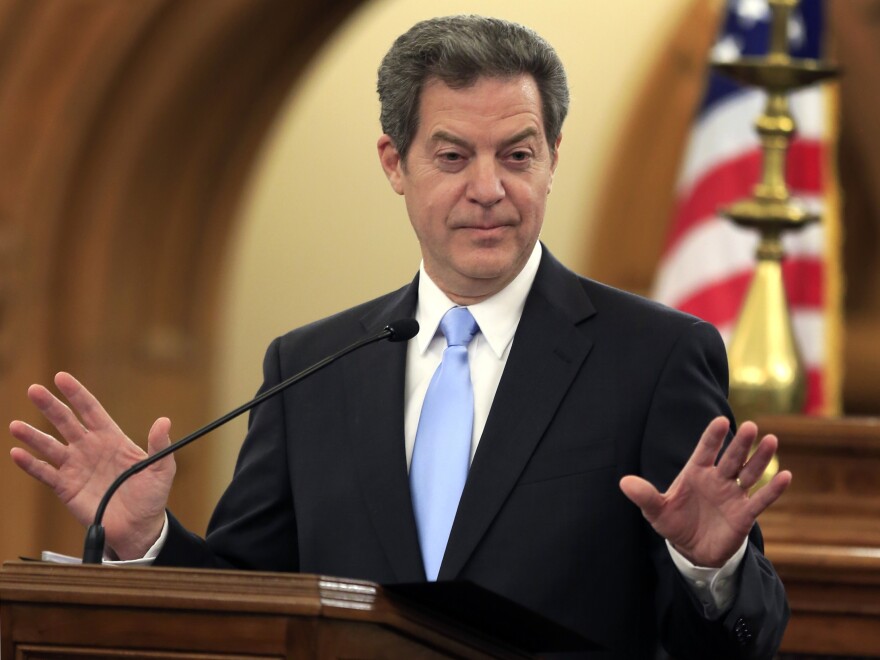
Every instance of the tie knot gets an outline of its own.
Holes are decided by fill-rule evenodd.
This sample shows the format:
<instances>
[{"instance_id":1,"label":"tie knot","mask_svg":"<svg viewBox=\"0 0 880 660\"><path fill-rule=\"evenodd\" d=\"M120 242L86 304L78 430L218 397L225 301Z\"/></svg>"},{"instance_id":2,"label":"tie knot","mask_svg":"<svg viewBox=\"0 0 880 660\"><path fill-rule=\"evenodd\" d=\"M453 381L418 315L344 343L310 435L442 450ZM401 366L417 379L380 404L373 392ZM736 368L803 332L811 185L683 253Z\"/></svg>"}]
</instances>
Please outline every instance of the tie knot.
<instances>
[{"instance_id":1,"label":"tie knot","mask_svg":"<svg viewBox=\"0 0 880 660\"><path fill-rule=\"evenodd\" d=\"M474 336L479 328L475 320L469 310L465 307L454 307L447 311L440 323L440 327L443 334L447 341L447 346L467 346Z\"/></svg>"}]
</instances>

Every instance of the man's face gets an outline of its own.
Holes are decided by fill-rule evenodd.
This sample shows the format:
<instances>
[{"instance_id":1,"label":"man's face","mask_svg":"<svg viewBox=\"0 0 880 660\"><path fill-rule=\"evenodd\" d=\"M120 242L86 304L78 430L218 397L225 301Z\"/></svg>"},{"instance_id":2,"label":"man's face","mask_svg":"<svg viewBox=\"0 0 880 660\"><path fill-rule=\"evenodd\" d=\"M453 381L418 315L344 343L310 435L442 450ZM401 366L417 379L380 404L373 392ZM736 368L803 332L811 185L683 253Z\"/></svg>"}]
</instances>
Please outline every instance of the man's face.
<instances>
[{"instance_id":1,"label":"man's face","mask_svg":"<svg viewBox=\"0 0 880 660\"><path fill-rule=\"evenodd\" d=\"M394 190L405 197L409 217L419 240L426 272L455 303L474 303L497 292L515 278L527 260L539 235L557 158L545 139L539 90L531 75L512 78L481 78L473 86L455 90L438 80L429 81L422 90L419 114L419 126L404 163L386 134L379 139L378 148L382 165Z\"/></svg>"}]
</instances>

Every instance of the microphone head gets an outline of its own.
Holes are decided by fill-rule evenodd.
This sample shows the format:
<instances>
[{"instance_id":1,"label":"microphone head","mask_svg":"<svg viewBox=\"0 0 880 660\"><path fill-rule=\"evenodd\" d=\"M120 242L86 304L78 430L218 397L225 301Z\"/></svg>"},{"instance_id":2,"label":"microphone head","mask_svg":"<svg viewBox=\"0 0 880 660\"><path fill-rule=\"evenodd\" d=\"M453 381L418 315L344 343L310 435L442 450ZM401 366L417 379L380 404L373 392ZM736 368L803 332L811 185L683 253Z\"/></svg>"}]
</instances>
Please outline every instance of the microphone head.
<instances>
[{"instance_id":1,"label":"microphone head","mask_svg":"<svg viewBox=\"0 0 880 660\"><path fill-rule=\"evenodd\" d=\"M385 329L389 332L388 340L392 342L402 342L407 341L415 336L419 330L419 324L414 318L403 318L395 321L387 325Z\"/></svg>"}]
</instances>

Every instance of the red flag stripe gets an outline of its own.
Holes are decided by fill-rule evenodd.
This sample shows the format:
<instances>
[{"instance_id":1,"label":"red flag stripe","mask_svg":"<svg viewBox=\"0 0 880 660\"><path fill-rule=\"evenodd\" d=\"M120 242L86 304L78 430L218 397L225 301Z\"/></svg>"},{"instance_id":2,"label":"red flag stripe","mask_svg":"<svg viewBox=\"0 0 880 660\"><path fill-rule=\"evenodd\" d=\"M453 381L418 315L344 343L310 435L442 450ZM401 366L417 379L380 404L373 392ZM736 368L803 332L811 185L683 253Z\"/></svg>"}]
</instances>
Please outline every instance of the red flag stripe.
<instances>
[{"instance_id":1,"label":"red flag stripe","mask_svg":"<svg viewBox=\"0 0 880 660\"><path fill-rule=\"evenodd\" d=\"M753 275L752 271L744 271L702 288L687 298L675 303L675 307L718 326L729 324L737 317ZM815 258L791 259L785 261L783 265L783 279L790 307L810 307L821 309L824 296L823 265L821 261Z\"/></svg>"},{"instance_id":2,"label":"red flag stripe","mask_svg":"<svg viewBox=\"0 0 880 660\"><path fill-rule=\"evenodd\" d=\"M761 150L754 149L745 152L733 159L723 162L698 179L690 192L680 202L664 252L669 253L681 237L701 222L714 216L720 206L751 195L753 187L761 176ZM822 192L821 171L824 147L820 141L801 139L792 144L787 157L787 180L791 190L804 194L818 194Z\"/></svg>"}]
</instances>

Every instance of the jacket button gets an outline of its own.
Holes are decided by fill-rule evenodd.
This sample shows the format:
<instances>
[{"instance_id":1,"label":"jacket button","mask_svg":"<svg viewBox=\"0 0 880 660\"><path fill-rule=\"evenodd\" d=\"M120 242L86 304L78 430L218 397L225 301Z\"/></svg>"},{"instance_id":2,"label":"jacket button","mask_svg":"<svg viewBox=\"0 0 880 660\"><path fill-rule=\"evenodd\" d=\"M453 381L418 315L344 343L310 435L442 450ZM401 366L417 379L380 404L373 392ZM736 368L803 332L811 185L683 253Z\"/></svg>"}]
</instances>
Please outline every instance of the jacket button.
<instances>
[{"instance_id":1,"label":"jacket button","mask_svg":"<svg viewBox=\"0 0 880 660\"><path fill-rule=\"evenodd\" d=\"M734 630L738 643L742 646L749 644L753 636L748 624L742 616L734 623Z\"/></svg>"}]
</instances>

